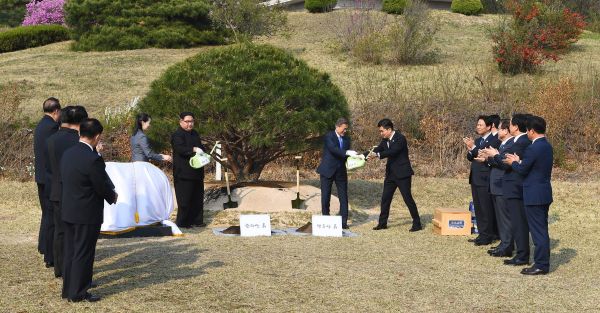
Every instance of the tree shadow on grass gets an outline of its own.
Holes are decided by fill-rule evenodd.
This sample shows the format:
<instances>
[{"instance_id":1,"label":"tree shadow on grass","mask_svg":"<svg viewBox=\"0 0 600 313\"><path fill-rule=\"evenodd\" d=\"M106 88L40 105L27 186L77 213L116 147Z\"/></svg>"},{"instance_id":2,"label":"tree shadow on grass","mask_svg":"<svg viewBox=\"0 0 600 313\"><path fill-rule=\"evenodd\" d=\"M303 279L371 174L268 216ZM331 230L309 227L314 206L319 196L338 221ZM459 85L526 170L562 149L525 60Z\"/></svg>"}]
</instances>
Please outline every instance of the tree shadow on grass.
<instances>
[{"instance_id":1,"label":"tree shadow on grass","mask_svg":"<svg viewBox=\"0 0 600 313\"><path fill-rule=\"evenodd\" d=\"M550 247L551 251L550 258L550 267L551 265L550 272L555 271L559 267L565 264L567 264L577 256L577 250L570 248L559 248L560 240L550 238ZM531 250L532 252L534 248L532 244Z\"/></svg>"},{"instance_id":2,"label":"tree shadow on grass","mask_svg":"<svg viewBox=\"0 0 600 313\"><path fill-rule=\"evenodd\" d=\"M154 285L165 283L170 281L186 279L206 274L207 270L224 266L224 262L216 261L199 264L199 260L202 253L209 251L188 243L183 243L172 240L162 241L146 240L133 243L112 242L102 245L97 251L97 260L102 261L95 264L95 271L94 280L98 282L99 287L92 290L102 296L106 296L137 289L141 289Z\"/></svg>"}]
</instances>

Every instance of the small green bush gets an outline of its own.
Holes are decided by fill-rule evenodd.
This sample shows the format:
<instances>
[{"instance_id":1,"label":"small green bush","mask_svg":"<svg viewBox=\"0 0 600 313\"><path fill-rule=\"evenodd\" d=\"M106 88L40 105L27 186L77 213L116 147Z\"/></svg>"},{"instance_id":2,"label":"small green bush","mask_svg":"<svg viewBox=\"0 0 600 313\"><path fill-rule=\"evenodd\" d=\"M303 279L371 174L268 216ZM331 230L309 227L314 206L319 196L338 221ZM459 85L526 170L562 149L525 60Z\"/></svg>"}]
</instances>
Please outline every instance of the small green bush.
<instances>
[{"instance_id":1,"label":"small green bush","mask_svg":"<svg viewBox=\"0 0 600 313\"><path fill-rule=\"evenodd\" d=\"M64 27L60 25L36 25L32 26L21 26L4 32L0 32L0 53L15 51L46 45L51 43L69 40L69 31Z\"/></svg>"},{"instance_id":2,"label":"small green bush","mask_svg":"<svg viewBox=\"0 0 600 313\"><path fill-rule=\"evenodd\" d=\"M11 27L15 27L21 25L25 15L26 11L26 4L29 3L29 0L0 0L0 25L6 25Z\"/></svg>"},{"instance_id":3,"label":"small green bush","mask_svg":"<svg viewBox=\"0 0 600 313\"><path fill-rule=\"evenodd\" d=\"M481 13L483 9L483 4L482 6L481 0L453 0L451 6L452 12L459 13L466 15L476 15Z\"/></svg>"},{"instance_id":4,"label":"small green bush","mask_svg":"<svg viewBox=\"0 0 600 313\"><path fill-rule=\"evenodd\" d=\"M392 14L402 14L405 8L409 3L409 0L383 0L382 11Z\"/></svg>"},{"instance_id":5,"label":"small green bush","mask_svg":"<svg viewBox=\"0 0 600 313\"><path fill-rule=\"evenodd\" d=\"M171 67L158 79L152 83L150 90L137 108L152 115L153 125L149 132L150 137L166 143L178 123L177 114L182 111L194 112L198 124L197 129L204 140L211 143L218 139L222 144L223 153L228 159L228 165L238 181L257 180L265 165L280 157L314 148L318 138L333 126L338 117L349 116L347 102L340 89L333 84L328 74L309 67L306 63L281 49L266 45L241 44L215 48L199 54Z\"/></svg>"},{"instance_id":6,"label":"small green bush","mask_svg":"<svg viewBox=\"0 0 600 313\"><path fill-rule=\"evenodd\" d=\"M306 0L304 3L305 9L312 13L315 13L328 12L333 10L337 3L337 0Z\"/></svg>"},{"instance_id":7,"label":"small green bush","mask_svg":"<svg viewBox=\"0 0 600 313\"><path fill-rule=\"evenodd\" d=\"M219 44L224 42L223 32L212 28L211 22L209 17L210 5L207 0L167 0L163 1L145 0L123 0L119 1L107 0L70 0L65 4L66 22L72 30L75 42L72 49L83 51L103 51L139 49L151 47L166 48L184 48L207 44Z\"/></svg>"}]
</instances>

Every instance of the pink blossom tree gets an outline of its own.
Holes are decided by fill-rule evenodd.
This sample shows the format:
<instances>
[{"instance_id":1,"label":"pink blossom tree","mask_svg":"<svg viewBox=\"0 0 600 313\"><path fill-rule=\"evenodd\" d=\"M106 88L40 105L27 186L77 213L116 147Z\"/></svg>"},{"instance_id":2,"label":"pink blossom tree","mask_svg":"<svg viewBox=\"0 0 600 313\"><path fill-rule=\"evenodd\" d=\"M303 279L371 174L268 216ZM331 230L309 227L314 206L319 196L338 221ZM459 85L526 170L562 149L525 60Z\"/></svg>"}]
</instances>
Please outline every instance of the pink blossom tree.
<instances>
[{"instance_id":1,"label":"pink blossom tree","mask_svg":"<svg viewBox=\"0 0 600 313\"><path fill-rule=\"evenodd\" d=\"M26 5L26 14L22 25L54 24L65 24L64 17L64 8L65 0L33 0Z\"/></svg>"}]
</instances>

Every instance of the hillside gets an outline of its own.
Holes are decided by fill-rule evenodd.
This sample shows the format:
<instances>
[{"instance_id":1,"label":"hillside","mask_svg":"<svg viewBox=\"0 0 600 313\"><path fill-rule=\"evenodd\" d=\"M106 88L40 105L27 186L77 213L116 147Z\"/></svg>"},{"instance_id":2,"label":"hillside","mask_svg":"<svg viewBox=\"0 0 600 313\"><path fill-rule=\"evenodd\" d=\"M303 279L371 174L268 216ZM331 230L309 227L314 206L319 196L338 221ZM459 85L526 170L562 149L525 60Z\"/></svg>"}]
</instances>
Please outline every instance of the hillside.
<instances>
[{"instance_id":1,"label":"hillside","mask_svg":"<svg viewBox=\"0 0 600 313\"><path fill-rule=\"evenodd\" d=\"M469 17L444 11L436 11L435 15L442 24L436 42L442 53L439 63L425 66L362 65L347 56L336 52L334 40L336 27L346 13L342 10L327 14L311 14L303 12L290 12L288 16L291 30L289 34L261 40L289 50L312 66L329 73L350 100L351 105L356 102L355 97L356 85L366 83L382 86L391 80L400 83L403 90L420 90L425 82L432 93L441 92L442 85L447 85L449 80L460 79L454 84L475 88L478 83L473 77L478 73L492 72L493 64L490 52L491 42L487 39L486 30L499 16L489 15ZM36 116L39 112L40 103L48 96L56 96L65 103L80 103L97 113L102 113L106 107L122 106L136 96L143 96L154 79L169 66L188 57L200 52L205 48L170 50L153 49L113 52L95 52L85 53L68 51L69 43L65 42L22 51L0 54L0 84L12 81L23 82L27 87L27 93L22 106L25 114ZM544 68L545 73L533 79L583 71L581 69L600 68L600 41L597 36L585 36L591 39L582 39L576 44L575 51L567 55L560 62L547 64ZM533 78L525 75L507 79L518 85ZM444 84L439 81L441 77L446 77Z\"/></svg>"}]
</instances>

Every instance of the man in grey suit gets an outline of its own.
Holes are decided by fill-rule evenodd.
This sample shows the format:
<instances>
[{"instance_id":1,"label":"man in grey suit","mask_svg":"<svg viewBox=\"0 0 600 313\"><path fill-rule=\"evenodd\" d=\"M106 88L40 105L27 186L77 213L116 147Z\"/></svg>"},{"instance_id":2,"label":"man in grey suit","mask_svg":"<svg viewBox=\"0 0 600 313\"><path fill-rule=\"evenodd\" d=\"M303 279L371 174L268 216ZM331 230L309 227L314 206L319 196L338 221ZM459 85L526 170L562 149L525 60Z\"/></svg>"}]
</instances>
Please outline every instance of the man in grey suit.
<instances>
[{"instance_id":1,"label":"man in grey suit","mask_svg":"<svg viewBox=\"0 0 600 313\"><path fill-rule=\"evenodd\" d=\"M502 156L514 145L514 138L510 133L509 129L510 119L504 119L500 121L498 129L498 138L502 141L498 150L490 147L482 150L483 159L492 167L490 173L490 193L493 198L496 219L500 240L500 244L496 248L488 250L489 255L496 257L511 257L514 249L514 242L511 229L510 216L507 206L506 200L503 194L503 187L502 183L505 171L505 166L501 160Z\"/></svg>"}]
</instances>

